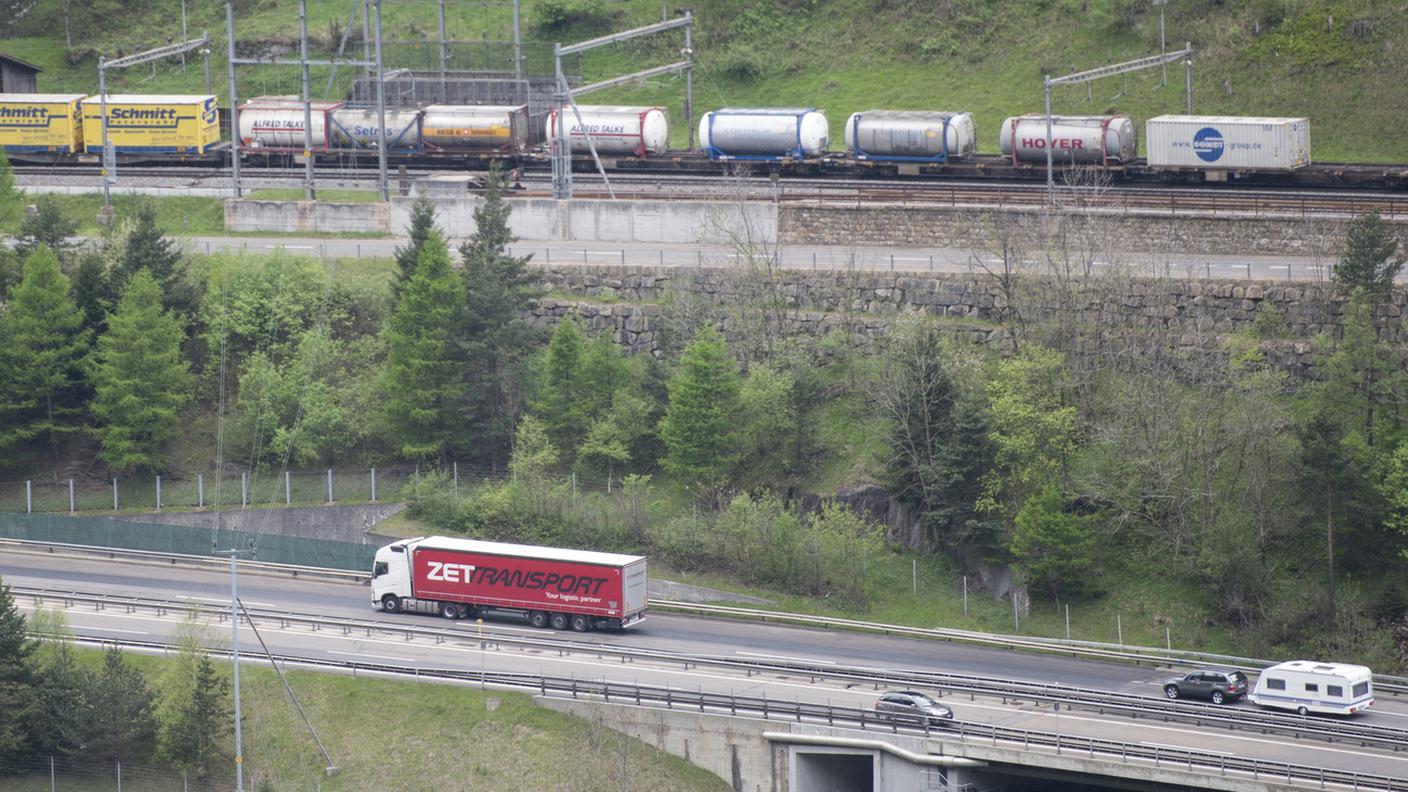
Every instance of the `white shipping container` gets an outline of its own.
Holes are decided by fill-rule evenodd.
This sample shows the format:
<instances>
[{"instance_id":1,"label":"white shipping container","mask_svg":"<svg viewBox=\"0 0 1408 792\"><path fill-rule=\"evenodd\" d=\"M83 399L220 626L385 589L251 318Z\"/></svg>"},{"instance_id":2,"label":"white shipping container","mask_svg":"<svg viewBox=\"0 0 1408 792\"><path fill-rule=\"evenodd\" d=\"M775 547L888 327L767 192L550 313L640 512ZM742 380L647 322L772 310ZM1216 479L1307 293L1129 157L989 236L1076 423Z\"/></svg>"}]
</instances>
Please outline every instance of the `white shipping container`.
<instances>
[{"instance_id":1,"label":"white shipping container","mask_svg":"<svg viewBox=\"0 0 1408 792\"><path fill-rule=\"evenodd\" d=\"M1303 118L1224 117L1210 116L1161 116L1147 120L1146 131L1149 166L1157 168L1181 168L1205 170L1292 170L1310 165L1309 132L1308 120Z\"/></svg>"}]
</instances>

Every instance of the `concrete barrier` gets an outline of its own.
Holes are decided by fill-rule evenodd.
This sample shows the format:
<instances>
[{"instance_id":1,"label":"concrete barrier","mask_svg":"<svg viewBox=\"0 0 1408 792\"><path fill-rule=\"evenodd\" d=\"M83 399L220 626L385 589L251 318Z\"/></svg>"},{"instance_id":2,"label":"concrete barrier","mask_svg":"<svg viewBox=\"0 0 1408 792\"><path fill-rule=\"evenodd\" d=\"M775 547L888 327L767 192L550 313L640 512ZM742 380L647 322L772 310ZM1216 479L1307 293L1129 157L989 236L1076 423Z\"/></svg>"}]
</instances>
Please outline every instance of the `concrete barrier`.
<instances>
[{"instance_id":1,"label":"concrete barrier","mask_svg":"<svg viewBox=\"0 0 1408 792\"><path fill-rule=\"evenodd\" d=\"M362 233L389 233L391 227L388 221L389 205L381 203L341 203L321 201L277 201L238 199L229 199L224 203L225 226L227 231L245 232Z\"/></svg>"}]
</instances>

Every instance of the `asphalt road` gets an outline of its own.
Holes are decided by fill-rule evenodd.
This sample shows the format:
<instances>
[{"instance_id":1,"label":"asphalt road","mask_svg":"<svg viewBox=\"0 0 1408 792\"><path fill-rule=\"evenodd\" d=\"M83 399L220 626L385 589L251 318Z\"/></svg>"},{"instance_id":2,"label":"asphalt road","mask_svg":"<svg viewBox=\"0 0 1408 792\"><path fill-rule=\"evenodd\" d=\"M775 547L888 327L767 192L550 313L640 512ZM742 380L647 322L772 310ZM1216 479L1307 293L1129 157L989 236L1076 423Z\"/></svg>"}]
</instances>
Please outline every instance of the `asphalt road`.
<instances>
[{"instance_id":1,"label":"asphalt road","mask_svg":"<svg viewBox=\"0 0 1408 792\"><path fill-rule=\"evenodd\" d=\"M480 647L474 623L450 623L433 617L379 613L372 608L366 586L246 574L240 578L240 595L248 607L275 608L333 618L372 619L392 625L448 626L465 637L444 642L311 631L294 626L261 630L274 652L344 660L354 658L417 667L505 670L656 685L851 706L871 706L878 691L837 682L763 675L748 677L726 670L640 662L627 663L582 652L551 653ZM1162 670L927 641L654 613L637 629L622 633L567 634L561 638L706 655L766 659L803 659L846 666L939 671L1063 684L1144 695L1158 695L1160 681L1170 674ZM956 697L948 699L961 719L1064 734L1076 734L1229 755L1408 778L1408 757L1370 748L1192 726L1185 723L1163 724L1083 711L1056 711L1034 704ZM0 558L0 576L7 584L205 602L214 610L228 606L229 576L220 572L8 552ZM74 607L68 621L80 637L162 639L176 625L176 617ZM1408 728L1408 703L1381 696L1376 708L1362 717L1362 722ZM484 635L554 636L506 619L486 622Z\"/></svg>"}]
</instances>

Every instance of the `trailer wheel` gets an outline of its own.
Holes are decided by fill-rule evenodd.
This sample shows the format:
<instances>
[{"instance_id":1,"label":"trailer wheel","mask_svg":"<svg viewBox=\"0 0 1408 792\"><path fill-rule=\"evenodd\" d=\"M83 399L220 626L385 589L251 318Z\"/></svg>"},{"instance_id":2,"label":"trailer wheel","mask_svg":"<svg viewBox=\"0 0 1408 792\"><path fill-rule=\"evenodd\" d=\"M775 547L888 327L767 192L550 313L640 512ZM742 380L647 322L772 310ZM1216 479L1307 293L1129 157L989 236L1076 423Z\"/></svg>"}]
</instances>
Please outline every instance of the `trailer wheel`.
<instances>
[{"instance_id":1,"label":"trailer wheel","mask_svg":"<svg viewBox=\"0 0 1408 792\"><path fill-rule=\"evenodd\" d=\"M583 633L589 631L592 626L591 620L585 615L578 614L571 617L570 625L572 630L576 632Z\"/></svg>"},{"instance_id":2,"label":"trailer wheel","mask_svg":"<svg viewBox=\"0 0 1408 792\"><path fill-rule=\"evenodd\" d=\"M384 611L390 613L400 612L401 604L398 597L393 594L385 594L381 601L381 604Z\"/></svg>"},{"instance_id":3,"label":"trailer wheel","mask_svg":"<svg viewBox=\"0 0 1408 792\"><path fill-rule=\"evenodd\" d=\"M542 611L531 611L528 618L530 624L534 627L540 629L546 627L548 623L548 617L546 613Z\"/></svg>"},{"instance_id":4,"label":"trailer wheel","mask_svg":"<svg viewBox=\"0 0 1408 792\"><path fill-rule=\"evenodd\" d=\"M569 625L569 620L567 614L557 613L552 613L549 618L549 622L552 629L560 631L567 629Z\"/></svg>"}]
</instances>

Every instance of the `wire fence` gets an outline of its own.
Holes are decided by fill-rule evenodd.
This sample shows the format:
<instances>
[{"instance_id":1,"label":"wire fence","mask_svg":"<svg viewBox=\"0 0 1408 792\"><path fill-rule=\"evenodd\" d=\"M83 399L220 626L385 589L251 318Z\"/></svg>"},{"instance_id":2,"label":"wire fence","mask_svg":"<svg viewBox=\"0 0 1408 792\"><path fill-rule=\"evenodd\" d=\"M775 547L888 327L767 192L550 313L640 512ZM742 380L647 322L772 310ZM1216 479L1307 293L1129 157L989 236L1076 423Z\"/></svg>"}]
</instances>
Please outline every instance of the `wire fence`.
<instances>
[{"instance_id":1,"label":"wire fence","mask_svg":"<svg viewBox=\"0 0 1408 792\"><path fill-rule=\"evenodd\" d=\"M42 757L33 760L0 764L0 789L16 792L105 792L110 789L125 792L224 792L235 789L234 780L194 777L181 770L143 764L87 760L69 757Z\"/></svg>"}]
</instances>

